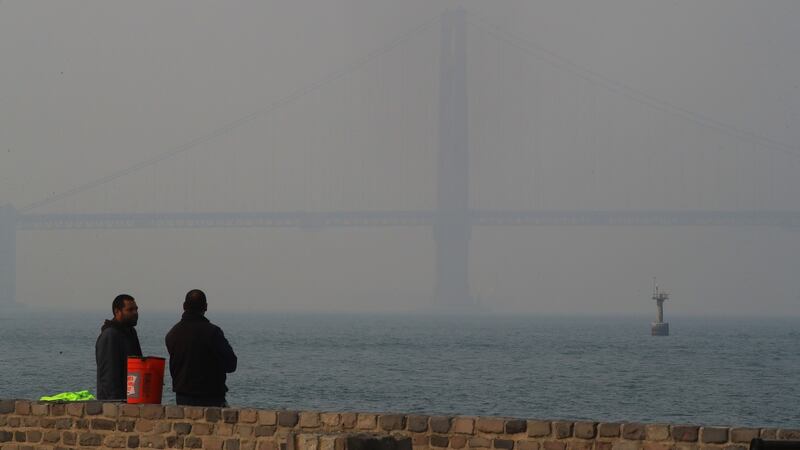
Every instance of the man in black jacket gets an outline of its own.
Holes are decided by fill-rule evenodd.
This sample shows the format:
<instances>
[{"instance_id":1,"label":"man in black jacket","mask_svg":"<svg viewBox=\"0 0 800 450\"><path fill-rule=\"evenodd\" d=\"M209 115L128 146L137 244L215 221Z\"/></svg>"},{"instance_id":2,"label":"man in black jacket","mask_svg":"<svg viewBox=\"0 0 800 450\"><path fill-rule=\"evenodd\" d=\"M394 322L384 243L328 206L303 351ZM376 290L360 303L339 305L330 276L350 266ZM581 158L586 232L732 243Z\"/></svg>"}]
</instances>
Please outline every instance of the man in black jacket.
<instances>
[{"instance_id":1,"label":"man in black jacket","mask_svg":"<svg viewBox=\"0 0 800 450\"><path fill-rule=\"evenodd\" d=\"M236 371L237 357L220 328L209 321L204 315L207 310L206 294L199 290L192 290L187 293L183 306L184 310L182 318L168 333L165 340L170 357L169 364L177 404L197 406L227 406L226 397L226 374Z\"/></svg>"},{"instance_id":2,"label":"man in black jacket","mask_svg":"<svg viewBox=\"0 0 800 450\"><path fill-rule=\"evenodd\" d=\"M112 304L113 319L105 321L101 328L101 332L96 342L97 386L97 400L123 400L127 398L126 381L128 356L141 356L142 352L137 334L134 328L138 321L138 308L133 297L126 294L121 294L115 298Z\"/></svg>"}]
</instances>

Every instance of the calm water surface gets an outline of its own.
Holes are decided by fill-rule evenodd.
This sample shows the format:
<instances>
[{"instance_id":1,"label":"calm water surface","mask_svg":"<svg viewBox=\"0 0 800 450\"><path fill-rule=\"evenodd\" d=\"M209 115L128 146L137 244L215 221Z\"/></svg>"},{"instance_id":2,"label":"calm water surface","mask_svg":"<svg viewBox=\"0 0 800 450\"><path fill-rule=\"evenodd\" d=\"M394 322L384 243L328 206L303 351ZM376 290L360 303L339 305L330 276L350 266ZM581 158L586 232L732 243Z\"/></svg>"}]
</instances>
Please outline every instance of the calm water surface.
<instances>
[{"instance_id":1,"label":"calm water surface","mask_svg":"<svg viewBox=\"0 0 800 450\"><path fill-rule=\"evenodd\" d=\"M800 427L800 320L671 319L672 337L650 338L648 318L556 317L485 315L410 315L210 314L209 318L222 327L239 357L239 370L228 378L230 404L268 408L510 416L530 418L683 422L703 424ZM62 313L26 312L0 315L0 398L33 398L62 391L88 389L95 392L94 343L106 313ZM144 353L166 357L163 338L178 315L142 311L138 330ZM167 376L164 402L174 402Z\"/></svg>"}]
</instances>

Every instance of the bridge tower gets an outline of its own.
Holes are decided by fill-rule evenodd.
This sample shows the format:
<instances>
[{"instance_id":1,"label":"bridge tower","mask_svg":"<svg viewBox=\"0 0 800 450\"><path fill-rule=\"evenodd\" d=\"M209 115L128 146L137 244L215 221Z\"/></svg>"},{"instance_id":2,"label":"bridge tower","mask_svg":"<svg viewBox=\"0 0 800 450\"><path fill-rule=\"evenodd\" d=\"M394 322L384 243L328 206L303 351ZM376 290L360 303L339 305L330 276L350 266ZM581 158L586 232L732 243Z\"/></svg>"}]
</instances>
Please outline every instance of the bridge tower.
<instances>
[{"instance_id":1,"label":"bridge tower","mask_svg":"<svg viewBox=\"0 0 800 450\"><path fill-rule=\"evenodd\" d=\"M16 243L17 213L15 208L10 205L0 206L0 307L14 305L16 298Z\"/></svg>"},{"instance_id":2,"label":"bridge tower","mask_svg":"<svg viewBox=\"0 0 800 450\"><path fill-rule=\"evenodd\" d=\"M441 48L439 94L439 138L437 180L437 208L433 230L436 249L436 301L441 306L463 306L472 304L469 292L468 274L469 248L471 229L469 218L469 164L466 30L466 10L459 8L445 11L441 24Z\"/></svg>"}]
</instances>

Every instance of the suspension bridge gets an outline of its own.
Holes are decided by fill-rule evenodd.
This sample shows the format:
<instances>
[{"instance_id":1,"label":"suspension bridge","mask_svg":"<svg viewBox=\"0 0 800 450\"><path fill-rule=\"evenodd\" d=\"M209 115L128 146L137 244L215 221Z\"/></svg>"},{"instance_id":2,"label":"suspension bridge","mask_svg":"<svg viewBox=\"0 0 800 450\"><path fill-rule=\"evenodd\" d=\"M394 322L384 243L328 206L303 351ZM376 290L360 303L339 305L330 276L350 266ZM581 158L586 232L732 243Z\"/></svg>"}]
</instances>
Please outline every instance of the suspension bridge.
<instances>
[{"instance_id":1,"label":"suspension bridge","mask_svg":"<svg viewBox=\"0 0 800 450\"><path fill-rule=\"evenodd\" d=\"M84 229L275 227L321 230L340 227L431 227L434 236L436 265L436 302L445 307L471 304L468 274L471 229L476 226L763 226L800 228L800 208L791 178L800 167L796 148L677 107L597 74L500 29L462 9L446 11L377 50L260 111L241 118L185 144L111 174L22 207L0 206L0 305L16 301L16 233ZM353 145L358 137L341 130L348 124L335 122L303 158L311 165L320 158L330 162L338 156L311 154L320 149L342 152L337 158L359 162L339 176L339 192L313 182L338 170L319 162L311 175L303 174L306 184L298 189L308 193L307 208L282 208L280 199L238 212L222 206L188 208L189 194L184 195L183 211L169 211L155 206L162 196L157 182L152 183L151 211L116 211L125 204L108 199L119 181L166 164L187 166L188 154L236 132L257 121L288 109L378 62L403 75L405 69L387 64L387 58L428 29L439 30L438 54L430 60L438 74L432 113L420 115L419 123L434 123L432 142L404 143L405 149L433 147L433 170L395 159L367 182L370 156L347 153L351 147L394 147L378 136ZM497 44L476 44L494 54L514 54L511 61L526 61L549 69L535 72L530 86L507 87L503 75L471 74L468 55L468 27L476 29L475 40L488 38ZM384 209L368 198L371 185L354 190L346 186L347 178L372 185L395 182L403 189L402 173L431 172L435 194L420 195L418 190L401 202L414 207ZM614 158L636 158L635 147L663 147L661 153L648 153L646 166L654 168L621 183L614 167ZM485 98L470 97L469 80L497 83L493 96L496 110L482 114L478 107ZM576 81L579 100L572 110L537 105L570 103L572 97L539 86L566 78ZM550 146L576 161L574 170L556 176L554 159L542 150ZM273 155L267 165L272 171L260 189L273 195L281 190L281 170ZM636 197L637 183L647 183L663 196L657 199ZM613 116L602 109L632 109L630 123L613 123ZM82 195L90 205L102 204L115 211L79 212ZM703 191L716 191L717 204L710 208L702 202ZM510 127L528 130L530 136L510 141ZM639 129L643 126L654 134L631 132L633 143L616 129ZM559 189L559 185L572 187L548 200L541 192ZM575 123L574 131L556 132L565 121ZM370 207L352 208L354 195L363 204ZM402 117L415 115L404 102ZM380 93L393 90L388 86L377 86L379 104ZM346 206L337 208L331 197L338 197ZM507 188L505 196L498 194L497 183ZM251 183L243 180L239 189L249 190ZM376 106L367 106L367 115L374 115ZM717 174L711 183L702 173ZM501 67L527 64L498 62ZM672 144L668 136L681 136Z\"/></svg>"}]
</instances>

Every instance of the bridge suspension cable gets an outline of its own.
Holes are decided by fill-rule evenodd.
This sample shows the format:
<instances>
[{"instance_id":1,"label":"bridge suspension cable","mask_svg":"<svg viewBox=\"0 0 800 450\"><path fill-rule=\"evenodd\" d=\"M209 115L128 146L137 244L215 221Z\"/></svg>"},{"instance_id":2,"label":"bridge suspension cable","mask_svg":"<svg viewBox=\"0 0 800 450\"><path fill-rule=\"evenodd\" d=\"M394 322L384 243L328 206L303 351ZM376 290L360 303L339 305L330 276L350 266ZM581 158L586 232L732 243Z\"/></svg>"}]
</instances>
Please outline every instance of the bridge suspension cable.
<instances>
[{"instance_id":1,"label":"bridge suspension cable","mask_svg":"<svg viewBox=\"0 0 800 450\"><path fill-rule=\"evenodd\" d=\"M440 20L441 16L439 12L436 15L424 21L372 51L312 83L297 90L265 108L243 116L192 140L172 148L160 154L129 166L105 176L80 185L38 201L29 204L19 209L22 213L37 209L108 183L125 176L191 150L205 143L212 141L262 117L267 116L361 69L377 58L390 52L418 34L426 30Z\"/></svg>"}]
</instances>

